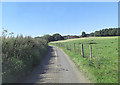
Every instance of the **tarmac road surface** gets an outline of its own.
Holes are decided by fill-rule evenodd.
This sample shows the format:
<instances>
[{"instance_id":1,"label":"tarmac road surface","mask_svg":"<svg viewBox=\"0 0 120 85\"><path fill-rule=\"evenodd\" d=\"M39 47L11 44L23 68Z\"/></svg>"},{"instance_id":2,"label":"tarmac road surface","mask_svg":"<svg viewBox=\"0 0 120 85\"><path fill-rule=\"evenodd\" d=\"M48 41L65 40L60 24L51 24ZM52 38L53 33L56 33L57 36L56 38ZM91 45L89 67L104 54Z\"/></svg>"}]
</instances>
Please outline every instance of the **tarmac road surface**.
<instances>
[{"instance_id":1,"label":"tarmac road surface","mask_svg":"<svg viewBox=\"0 0 120 85\"><path fill-rule=\"evenodd\" d=\"M27 78L25 82L26 83L90 83L89 80L88 80L84 77L82 73L80 73L75 65L63 51L59 48L55 46L50 46L49 51L47 55L48 56L45 56L41 62L31 73Z\"/></svg>"}]
</instances>

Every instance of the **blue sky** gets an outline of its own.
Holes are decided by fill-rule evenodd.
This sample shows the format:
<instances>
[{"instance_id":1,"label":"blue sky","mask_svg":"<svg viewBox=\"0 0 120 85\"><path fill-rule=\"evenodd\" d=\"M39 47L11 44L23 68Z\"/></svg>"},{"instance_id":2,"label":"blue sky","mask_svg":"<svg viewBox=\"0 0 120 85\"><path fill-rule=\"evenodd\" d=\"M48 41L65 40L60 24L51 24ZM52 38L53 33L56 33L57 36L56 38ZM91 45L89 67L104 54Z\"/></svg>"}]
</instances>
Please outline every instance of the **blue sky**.
<instances>
[{"instance_id":1,"label":"blue sky","mask_svg":"<svg viewBox=\"0 0 120 85\"><path fill-rule=\"evenodd\" d=\"M6 2L2 3L2 27L8 29L9 32L13 32L17 35L18 34L22 34L26 36L32 36L32 37L45 35L46 34L50 34L59 33L62 35L80 35L82 31L85 31L86 33L90 33L95 31L98 30L106 28L118 27L118 3L116 2Z\"/></svg>"}]
</instances>

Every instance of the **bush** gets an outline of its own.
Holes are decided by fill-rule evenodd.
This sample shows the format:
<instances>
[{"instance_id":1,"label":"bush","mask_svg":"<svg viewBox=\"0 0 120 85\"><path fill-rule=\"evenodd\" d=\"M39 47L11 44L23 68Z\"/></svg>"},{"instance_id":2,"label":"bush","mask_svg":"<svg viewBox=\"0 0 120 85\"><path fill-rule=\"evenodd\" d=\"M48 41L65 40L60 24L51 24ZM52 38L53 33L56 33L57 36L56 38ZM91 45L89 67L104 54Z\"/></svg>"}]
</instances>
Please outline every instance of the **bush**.
<instances>
[{"instance_id":1,"label":"bush","mask_svg":"<svg viewBox=\"0 0 120 85\"><path fill-rule=\"evenodd\" d=\"M48 47L47 41L42 39L37 39L29 37L18 36L16 37L9 37L7 38L3 37L2 42L2 55L3 63L2 61L3 67L2 65L3 72L2 70L3 83L7 83L20 82L18 81L16 80L21 80L21 78L26 76L26 73L28 73L28 71L31 71L33 67L39 63L42 57L46 54Z\"/></svg>"}]
</instances>

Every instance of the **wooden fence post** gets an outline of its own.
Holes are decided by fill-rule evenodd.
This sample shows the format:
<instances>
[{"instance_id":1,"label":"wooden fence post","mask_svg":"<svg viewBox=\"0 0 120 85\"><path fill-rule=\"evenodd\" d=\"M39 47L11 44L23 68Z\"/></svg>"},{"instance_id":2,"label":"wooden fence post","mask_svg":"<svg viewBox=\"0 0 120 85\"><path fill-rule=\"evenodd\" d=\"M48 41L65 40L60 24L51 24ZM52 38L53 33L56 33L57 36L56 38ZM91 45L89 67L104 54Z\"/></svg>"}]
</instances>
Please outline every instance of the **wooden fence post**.
<instances>
[{"instance_id":1,"label":"wooden fence post","mask_svg":"<svg viewBox=\"0 0 120 85\"><path fill-rule=\"evenodd\" d=\"M83 42L81 45L81 54L84 58L84 53Z\"/></svg>"},{"instance_id":2,"label":"wooden fence post","mask_svg":"<svg viewBox=\"0 0 120 85\"><path fill-rule=\"evenodd\" d=\"M68 44L66 44L66 48L68 51Z\"/></svg>"},{"instance_id":3,"label":"wooden fence post","mask_svg":"<svg viewBox=\"0 0 120 85\"><path fill-rule=\"evenodd\" d=\"M90 61L92 61L92 45L88 46L90 47Z\"/></svg>"},{"instance_id":4,"label":"wooden fence post","mask_svg":"<svg viewBox=\"0 0 120 85\"><path fill-rule=\"evenodd\" d=\"M69 45L67 43L67 50L69 50Z\"/></svg>"},{"instance_id":5,"label":"wooden fence post","mask_svg":"<svg viewBox=\"0 0 120 85\"><path fill-rule=\"evenodd\" d=\"M70 52L71 50L71 43L70 45Z\"/></svg>"},{"instance_id":6,"label":"wooden fence post","mask_svg":"<svg viewBox=\"0 0 120 85\"><path fill-rule=\"evenodd\" d=\"M67 48L67 43L66 45L66 50Z\"/></svg>"},{"instance_id":7,"label":"wooden fence post","mask_svg":"<svg viewBox=\"0 0 120 85\"><path fill-rule=\"evenodd\" d=\"M79 47L80 43L78 43L78 52L80 52L80 51Z\"/></svg>"},{"instance_id":8,"label":"wooden fence post","mask_svg":"<svg viewBox=\"0 0 120 85\"><path fill-rule=\"evenodd\" d=\"M74 42L74 50L76 54L75 44Z\"/></svg>"}]
</instances>

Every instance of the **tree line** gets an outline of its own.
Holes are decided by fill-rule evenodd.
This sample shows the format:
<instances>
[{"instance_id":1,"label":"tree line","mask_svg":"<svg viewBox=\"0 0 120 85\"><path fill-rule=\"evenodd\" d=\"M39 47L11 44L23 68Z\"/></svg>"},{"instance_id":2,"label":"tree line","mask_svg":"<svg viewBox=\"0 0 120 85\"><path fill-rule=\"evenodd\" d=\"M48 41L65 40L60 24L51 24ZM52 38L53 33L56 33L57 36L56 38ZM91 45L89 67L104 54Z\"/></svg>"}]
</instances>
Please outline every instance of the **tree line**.
<instances>
[{"instance_id":1,"label":"tree line","mask_svg":"<svg viewBox=\"0 0 120 85\"><path fill-rule=\"evenodd\" d=\"M91 34L87 34L84 32L83 31L81 36L83 37L96 36L94 37L103 36L119 36L119 32L120 28L111 28L107 29L108 28L104 29L90 33Z\"/></svg>"},{"instance_id":2,"label":"tree line","mask_svg":"<svg viewBox=\"0 0 120 85\"><path fill-rule=\"evenodd\" d=\"M69 39L75 38L88 37L97 37L102 36L100 37L105 36L119 36L118 30L119 32L120 28L109 28L107 29L108 28L104 29L90 33L91 34L85 34L87 33L83 32L82 33L80 36L76 35L70 35L62 36L62 35L58 33L51 35L48 34L41 37L34 37L37 38L44 38L47 42L48 43L52 41L64 40Z\"/></svg>"}]
</instances>

